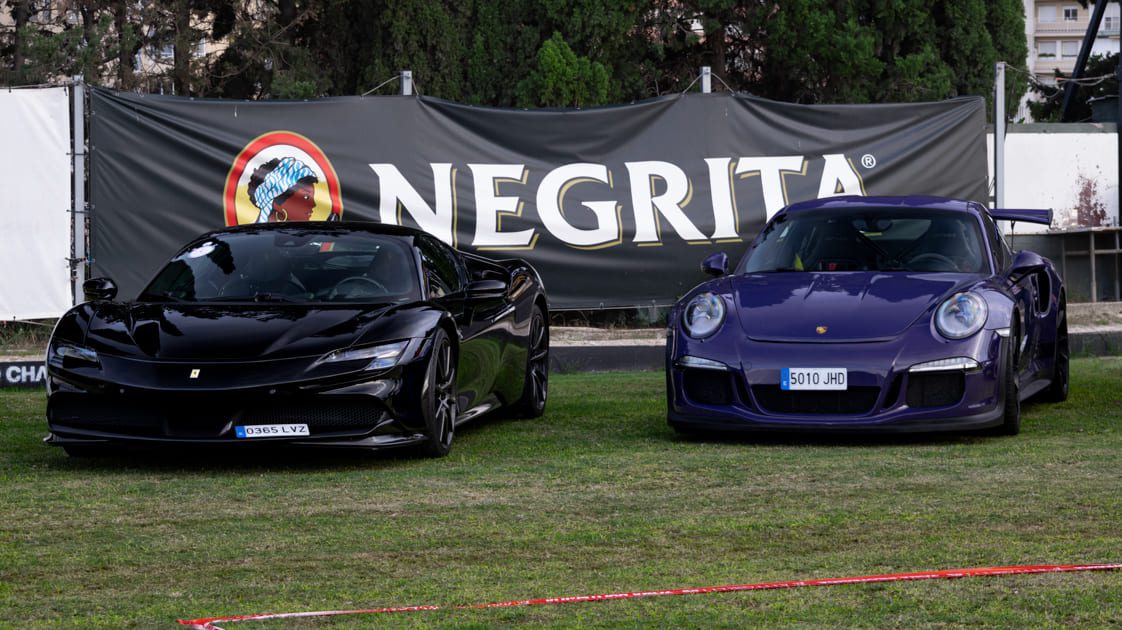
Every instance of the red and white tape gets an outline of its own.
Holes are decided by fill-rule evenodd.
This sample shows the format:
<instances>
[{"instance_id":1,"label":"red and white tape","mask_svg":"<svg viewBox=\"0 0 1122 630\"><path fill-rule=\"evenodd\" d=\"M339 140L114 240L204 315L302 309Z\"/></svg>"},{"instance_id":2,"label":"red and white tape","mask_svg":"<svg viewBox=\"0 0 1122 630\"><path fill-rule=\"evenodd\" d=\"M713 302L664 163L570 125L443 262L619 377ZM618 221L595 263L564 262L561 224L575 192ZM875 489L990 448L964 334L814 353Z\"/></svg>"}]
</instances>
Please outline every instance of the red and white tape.
<instances>
[{"instance_id":1,"label":"red and white tape","mask_svg":"<svg viewBox=\"0 0 1122 630\"><path fill-rule=\"evenodd\" d=\"M258 614L178 620L179 624L200 630L221 630L216 623L367 614L396 613L423 611L498 608L606 601L652 597L780 589L804 587L945 579L986 576L1115 570L1122 569L1122 563L1107 564L1033 565L957 569L833 578L682 588L659 590L544 598L457 605L425 605L343 610Z\"/></svg>"}]
</instances>

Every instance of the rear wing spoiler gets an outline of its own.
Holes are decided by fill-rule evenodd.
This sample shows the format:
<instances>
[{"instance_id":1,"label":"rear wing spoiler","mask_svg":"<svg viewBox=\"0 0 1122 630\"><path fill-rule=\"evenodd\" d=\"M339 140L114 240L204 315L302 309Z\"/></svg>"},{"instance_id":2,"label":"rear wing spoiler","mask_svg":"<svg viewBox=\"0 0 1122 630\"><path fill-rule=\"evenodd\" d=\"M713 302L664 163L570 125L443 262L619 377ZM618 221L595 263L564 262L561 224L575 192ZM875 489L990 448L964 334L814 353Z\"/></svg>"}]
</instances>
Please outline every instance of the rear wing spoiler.
<instances>
[{"instance_id":1,"label":"rear wing spoiler","mask_svg":"<svg viewBox=\"0 0 1122 630\"><path fill-rule=\"evenodd\" d=\"M1053 213L1052 209L1006 209L990 209L989 213L992 218L996 220L1011 221L1021 221L1046 225L1051 225Z\"/></svg>"}]
</instances>

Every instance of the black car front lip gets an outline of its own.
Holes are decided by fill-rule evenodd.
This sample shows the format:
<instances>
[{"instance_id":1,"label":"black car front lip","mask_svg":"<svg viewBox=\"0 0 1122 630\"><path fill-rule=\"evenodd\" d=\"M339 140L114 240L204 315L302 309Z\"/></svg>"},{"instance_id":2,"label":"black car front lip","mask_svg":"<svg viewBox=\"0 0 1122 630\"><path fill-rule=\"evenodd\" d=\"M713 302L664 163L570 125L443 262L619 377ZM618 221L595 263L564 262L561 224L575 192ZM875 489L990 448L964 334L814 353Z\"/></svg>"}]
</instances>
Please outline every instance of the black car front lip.
<instances>
[{"instance_id":1,"label":"black car front lip","mask_svg":"<svg viewBox=\"0 0 1122 630\"><path fill-rule=\"evenodd\" d=\"M397 435L393 434L373 435L369 431L351 435L340 433L325 434L318 436L294 438L218 439L183 439L126 435L55 425L43 441L47 444L56 446L77 445L140 444L209 447L249 447L256 448L272 446L338 447L347 448L393 448L417 445L427 438L422 434Z\"/></svg>"}]
</instances>

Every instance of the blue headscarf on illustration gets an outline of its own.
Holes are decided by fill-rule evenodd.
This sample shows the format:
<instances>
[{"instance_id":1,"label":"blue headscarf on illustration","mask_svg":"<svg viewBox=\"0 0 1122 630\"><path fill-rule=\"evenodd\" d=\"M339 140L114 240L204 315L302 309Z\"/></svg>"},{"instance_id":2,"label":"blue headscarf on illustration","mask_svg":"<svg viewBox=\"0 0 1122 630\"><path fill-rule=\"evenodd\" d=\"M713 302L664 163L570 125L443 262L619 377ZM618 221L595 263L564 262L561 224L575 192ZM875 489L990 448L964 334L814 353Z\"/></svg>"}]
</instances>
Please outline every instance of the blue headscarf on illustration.
<instances>
[{"instance_id":1,"label":"blue headscarf on illustration","mask_svg":"<svg viewBox=\"0 0 1122 630\"><path fill-rule=\"evenodd\" d=\"M251 199L260 212L256 222L264 223L269 221L274 208L274 202L282 203L288 194L299 184L314 184L318 182L318 176L306 165L291 156L271 160L257 169L252 175L248 192Z\"/></svg>"}]
</instances>

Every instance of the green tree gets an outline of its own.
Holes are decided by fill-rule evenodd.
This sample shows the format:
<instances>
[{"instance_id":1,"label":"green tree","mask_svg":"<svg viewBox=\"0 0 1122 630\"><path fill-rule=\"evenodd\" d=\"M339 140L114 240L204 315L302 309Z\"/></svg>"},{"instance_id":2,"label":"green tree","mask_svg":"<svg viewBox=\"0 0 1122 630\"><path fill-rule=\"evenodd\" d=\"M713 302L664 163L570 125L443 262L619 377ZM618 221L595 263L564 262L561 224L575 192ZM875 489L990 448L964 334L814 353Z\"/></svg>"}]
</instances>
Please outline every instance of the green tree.
<instances>
[{"instance_id":1,"label":"green tree","mask_svg":"<svg viewBox=\"0 0 1122 630\"><path fill-rule=\"evenodd\" d=\"M526 79L519 83L518 94L519 104L524 107L582 107L604 103L607 99L610 78L607 69L600 63L575 54L559 33L554 33L552 37L543 43L537 55L537 66Z\"/></svg>"},{"instance_id":2,"label":"green tree","mask_svg":"<svg viewBox=\"0 0 1122 630\"><path fill-rule=\"evenodd\" d=\"M11 60L0 77L0 82L11 84L35 84L61 81L81 73L91 83L117 81L127 86L132 72L132 63L139 40L135 27L127 22L119 25L114 11L126 7L126 3L103 0L88 0L63 11L50 4L16 3L17 16L10 39L11 46L2 52Z\"/></svg>"},{"instance_id":3,"label":"green tree","mask_svg":"<svg viewBox=\"0 0 1122 630\"><path fill-rule=\"evenodd\" d=\"M714 73L733 88L777 100L800 102L869 102L934 100L964 94L989 95L993 87L993 64L1001 58L1015 64L1026 57L1022 3L1016 0L788 0L782 3L743 3L730 0L662 0L648 16L646 32L655 33L659 91L667 91L692 79L701 65L713 66ZM1008 81L1010 112L1027 87L1023 80Z\"/></svg>"},{"instance_id":4,"label":"green tree","mask_svg":"<svg viewBox=\"0 0 1122 630\"><path fill-rule=\"evenodd\" d=\"M1120 93L1116 71L1119 61L1119 53L1111 53L1107 55L1091 55L1082 74L1084 79L1077 88L1070 105L1069 120L1076 121L1090 121L1092 113L1089 99L1106 96L1116 96ZM1041 122L1060 122L1064 96L1064 80L1068 76L1056 69L1057 86L1034 85L1033 90L1042 99L1029 102L1029 107L1034 119Z\"/></svg>"}]
</instances>

